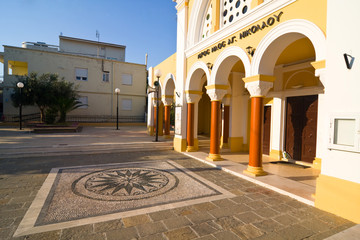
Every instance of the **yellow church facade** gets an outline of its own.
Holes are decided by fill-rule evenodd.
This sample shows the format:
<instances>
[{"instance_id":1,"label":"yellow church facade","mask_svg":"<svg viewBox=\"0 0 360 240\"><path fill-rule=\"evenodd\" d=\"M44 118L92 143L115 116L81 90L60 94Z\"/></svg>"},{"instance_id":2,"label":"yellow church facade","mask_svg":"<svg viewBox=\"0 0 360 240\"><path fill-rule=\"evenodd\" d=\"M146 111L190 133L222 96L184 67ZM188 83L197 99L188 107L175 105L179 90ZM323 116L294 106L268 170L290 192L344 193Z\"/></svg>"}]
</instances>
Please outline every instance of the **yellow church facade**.
<instances>
[{"instance_id":1,"label":"yellow church facade","mask_svg":"<svg viewBox=\"0 0 360 240\"><path fill-rule=\"evenodd\" d=\"M325 0L177 0L177 52L158 65L149 69L149 85L153 87L157 80L160 84L160 94L159 99L153 94L148 95L148 130L151 135L156 131L170 138L169 112L171 107L175 109L175 133L173 138L174 150L181 152L198 150L198 135L210 135L210 148L208 159L214 161L222 161L221 148L228 148L233 152L249 152L249 163L245 174L255 177L260 177L266 174L262 167L262 155L267 155L277 160L286 158L305 163L322 171L317 181L315 206L354 221L360 224L360 147L360 106L355 102L360 102L360 97L356 90L360 88L359 81L355 80L360 73L359 65L353 56L360 52L357 42L360 38L347 22L359 21L355 9L360 6L355 0L340 4ZM156 122L157 110L156 100L161 100L158 118ZM154 74L160 70L162 74Z\"/></svg>"}]
</instances>

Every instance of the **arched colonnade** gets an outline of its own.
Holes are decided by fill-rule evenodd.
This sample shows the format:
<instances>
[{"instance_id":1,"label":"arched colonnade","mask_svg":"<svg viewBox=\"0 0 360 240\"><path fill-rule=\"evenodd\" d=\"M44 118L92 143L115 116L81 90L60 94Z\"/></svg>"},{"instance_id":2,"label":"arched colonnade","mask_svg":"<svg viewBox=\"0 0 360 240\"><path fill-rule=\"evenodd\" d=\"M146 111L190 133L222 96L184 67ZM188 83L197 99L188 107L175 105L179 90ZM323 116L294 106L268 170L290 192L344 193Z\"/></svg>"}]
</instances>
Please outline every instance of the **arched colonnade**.
<instances>
[{"instance_id":1,"label":"arched colonnade","mask_svg":"<svg viewBox=\"0 0 360 240\"><path fill-rule=\"evenodd\" d=\"M249 163L248 168L245 172L253 176L266 175L262 168L263 109L264 101L270 91L274 91L277 80L274 73L277 60L286 48L297 40L305 38L310 41L314 49L315 54L312 64L315 69L315 75L320 78L322 86L326 85L324 77L321 78L324 66L320 64L325 58L325 37L322 31L314 24L305 20L290 20L280 24L269 32L260 42L252 58L241 48L237 46L227 47L222 51L213 64L212 68L202 61L197 61L191 66L184 84L184 101L183 111L187 110L186 125L186 151L197 151L198 104L203 95L203 85L205 85L206 93L211 100L210 147L208 159L215 161L222 160L220 153L220 146L228 144L229 138L233 149L237 150L248 149L249 153ZM173 101L176 90L176 81L174 75L169 73L161 85L162 92L162 101L165 107L165 135L169 134L168 118L169 108Z\"/></svg>"}]
</instances>

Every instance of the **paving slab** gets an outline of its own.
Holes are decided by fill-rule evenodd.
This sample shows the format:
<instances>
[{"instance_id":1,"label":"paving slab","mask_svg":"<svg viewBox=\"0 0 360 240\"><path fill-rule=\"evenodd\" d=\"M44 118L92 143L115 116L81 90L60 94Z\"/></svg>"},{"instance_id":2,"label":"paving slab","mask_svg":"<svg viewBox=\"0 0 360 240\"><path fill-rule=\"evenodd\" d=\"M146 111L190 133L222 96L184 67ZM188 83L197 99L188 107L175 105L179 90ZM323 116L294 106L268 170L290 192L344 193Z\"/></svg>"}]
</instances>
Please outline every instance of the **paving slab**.
<instances>
[{"instance_id":1,"label":"paving slab","mask_svg":"<svg viewBox=\"0 0 360 240\"><path fill-rule=\"evenodd\" d=\"M148 151L154 145L143 143L139 137L137 149L127 149L127 144L119 144L131 138L125 138L114 144L113 149L99 152L86 151L79 153L70 147L63 153L55 154L51 151L39 156L20 154L16 156L0 155L0 210L0 239L145 239L318 239L324 239L338 233L341 240L358 235L357 228L353 229L354 223L315 208L309 205L270 189L265 186L234 175L170 150ZM199 194L197 199L180 199L187 196L183 192L167 195L166 192L158 195L147 190L156 186L133 185L131 189L110 179L122 177L148 176L147 181L156 180L158 188L171 177L165 174L165 179L155 173L169 172L181 180L178 174L189 177L181 181L191 183L190 189ZM53 228L54 222L39 221L35 228L44 227L36 232L24 232L14 237L15 232L23 222L33 228L42 210L43 214L63 225ZM108 134L116 134L106 128L102 134L101 129L92 129L87 136L95 142L105 142ZM19 133L14 135L16 144L28 144L32 146L43 143L45 139L18 137ZM220 199L215 199L201 195L202 191L218 191L221 189ZM141 205L134 200L141 191L150 196L138 199L146 204ZM27 212L32 211L32 206L40 210L38 214L26 219ZM205 190L197 190L192 183L200 181L205 184ZM88 143L85 135L75 138L79 145ZM0 153L6 149L3 144L11 146L11 137L7 136L7 143L0 143ZM137 204L138 208L133 208L131 214L124 214L124 210ZM62 214L48 209L55 209L63 203ZM129 129L125 135L138 134L136 129ZM72 207L64 198L75 199L73 203L77 208ZM104 209L111 210L111 214L104 214ZM175 196L180 201L174 202L170 199ZM133 199L129 201L123 198L130 195ZM156 202L161 194L163 203ZM151 212L144 210L152 204ZM81 182L82 189L78 189L76 184ZM154 171L144 175L146 169ZM112 135L112 140L122 137ZM42 196L43 202L35 201ZM117 151L120 146L125 151ZM87 133L85 127L81 134ZM50 145L54 143L47 137ZM113 204L112 210L106 209ZM119 167L124 166L129 172ZM64 224L64 219L71 223ZM176 188L168 190L169 194ZM29 146L26 151L32 151ZM49 191L43 192L44 187ZM64 174L62 180L60 172ZM56 136L58 140L63 138ZM342 235L348 233L354 235Z\"/></svg>"}]
</instances>

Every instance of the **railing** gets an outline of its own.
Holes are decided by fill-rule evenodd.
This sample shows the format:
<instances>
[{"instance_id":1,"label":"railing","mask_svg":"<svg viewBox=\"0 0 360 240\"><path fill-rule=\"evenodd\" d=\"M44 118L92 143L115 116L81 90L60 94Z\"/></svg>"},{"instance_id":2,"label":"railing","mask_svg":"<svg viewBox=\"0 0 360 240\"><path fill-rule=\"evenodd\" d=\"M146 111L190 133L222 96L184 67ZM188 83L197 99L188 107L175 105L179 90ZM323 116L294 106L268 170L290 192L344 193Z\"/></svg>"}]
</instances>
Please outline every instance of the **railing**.
<instances>
[{"instance_id":1,"label":"railing","mask_svg":"<svg viewBox=\"0 0 360 240\"><path fill-rule=\"evenodd\" d=\"M116 122L116 116L102 115L68 115L67 117L67 121L72 122L92 122L99 123ZM145 117L143 116L119 116L119 122L122 123L141 123L145 122Z\"/></svg>"},{"instance_id":2,"label":"railing","mask_svg":"<svg viewBox=\"0 0 360 240\"><path fill-rule=\"evenodd\" d=\"M66 119L68 123L69 122L79 122L100 123L109 123L116 122L116 116L104 115L67 115ZM119 116L119 122L122 123L144 123L145 121L145 116ZM30 114L24 115L23 114L22 119L24 122L29 121L40 121L40 115L41 114L38 113L34 114ZM8 122L19 122L19 115L3 115L3 121Z\"/></svg>"},{"instance_id":3,"label":"railing","mask_svg":"<svg viewBox=\"0 0 360 240\"><path fill-rule=\"evenodd\" d=\"M30 121L40 121L40 114L38 113L33 113L35 114L30 114L22 115L22 120L23 122ZM1 121L8 122L19 122L19 116L18 114L16 115L4 115L1 117Z\"/></svg>"}]
</instances>

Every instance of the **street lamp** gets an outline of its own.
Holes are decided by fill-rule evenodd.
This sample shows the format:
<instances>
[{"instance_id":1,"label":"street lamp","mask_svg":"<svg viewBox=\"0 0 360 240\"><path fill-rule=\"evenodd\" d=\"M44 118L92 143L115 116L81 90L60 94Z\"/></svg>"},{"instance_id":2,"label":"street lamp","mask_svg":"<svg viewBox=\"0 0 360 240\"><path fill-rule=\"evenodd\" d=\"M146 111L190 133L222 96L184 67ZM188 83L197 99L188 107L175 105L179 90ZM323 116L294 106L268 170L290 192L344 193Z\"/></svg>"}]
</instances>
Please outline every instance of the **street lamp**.
<instances>
[{"instance_id":1,"label":"street lamp","mask_svg":"<svg viewBox=\"0 0 360 240\"><path fill-rule=\"evenodd\" d=\"M19 122L20 130L22 130L22 89L24 86L24 84L22 82L18 82L17 85L18 89L19 87L20 94L19 109L19 120L20 120Z\"/></svg>"},{"instance_id":2,"label":"street lamp","mask_svg":"<svg viewBox=\"0 0 360 240\"><path fill-rule=\"evenodd\" d=\"M154 82L154 85L156 89L156 99L157 97L156 105L157 109L156 114L156 136L155 140L157 143L158 139L159 123L159 79L161 76L161 72L158 68L156 71L155 69L155 76L157 79L158 80Z\"/></svg>"},{"instance_id":3,"label":"street lamp","mask_svg":"<svg viewBox=\"0 0 360 240\"><path fill-rule=\"evenodd\" d=\"M116 113L117 117L116 124L116 130L119 130L119 126L118 128L119 122L119 111L118 107L119 108L118 106L119 102L118 104L118 99L120 91L120 90L119 88L115 88L115 92L117 96L117 104Z\"/></svg>"}]
</instances>

